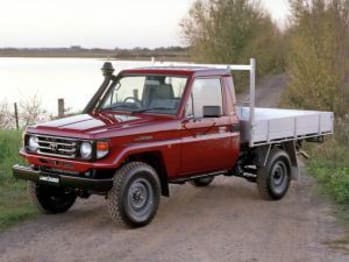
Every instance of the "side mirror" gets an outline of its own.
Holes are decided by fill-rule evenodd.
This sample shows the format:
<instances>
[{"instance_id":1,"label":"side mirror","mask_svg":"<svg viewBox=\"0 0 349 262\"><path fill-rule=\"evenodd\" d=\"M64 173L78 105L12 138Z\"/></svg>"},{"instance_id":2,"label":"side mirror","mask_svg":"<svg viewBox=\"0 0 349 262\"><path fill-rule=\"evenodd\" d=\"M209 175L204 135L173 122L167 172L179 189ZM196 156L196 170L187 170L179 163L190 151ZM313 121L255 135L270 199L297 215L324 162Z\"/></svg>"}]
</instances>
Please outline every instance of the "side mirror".
<instances>
[{"instance_id":1,"label":"side mirror","mask_svg":"<svg viewBox=\"0 0 349 262\"><path fill-rule=\"evenodd\" d=\"M203 117L209 117L213 118L216 117L220 117L222 115L222 111L220 106L203 106Z\"/></svg>"}]
</instances>

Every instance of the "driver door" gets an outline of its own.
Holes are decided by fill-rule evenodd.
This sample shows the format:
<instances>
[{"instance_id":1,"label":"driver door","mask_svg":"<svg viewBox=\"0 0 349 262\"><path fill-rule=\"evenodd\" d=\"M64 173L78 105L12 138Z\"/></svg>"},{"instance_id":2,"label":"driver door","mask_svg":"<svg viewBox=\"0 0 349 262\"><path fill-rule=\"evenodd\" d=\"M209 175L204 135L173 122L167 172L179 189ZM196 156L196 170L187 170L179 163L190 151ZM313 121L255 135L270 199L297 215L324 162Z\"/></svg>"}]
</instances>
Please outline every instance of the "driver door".
<instances>
[{"instance_id":1,"label":"driver door","mask_svg":"<svg viewBox=\"0 0 349 262\"><path fill-rule=\"evenodd\" d=\"M223 101L221 81L219 78L199 78L194 81L191 96L186 107L186 117L182 122L181 163L181 175L187 176L195 174L221 170L231 168L233 159L232 140L230 125L231 121L229 116L222 115ZM211 106L220 107L221 112L220 116L214 117L206 117L203 110L204 106Z\"/></svg>"}]
</instances>

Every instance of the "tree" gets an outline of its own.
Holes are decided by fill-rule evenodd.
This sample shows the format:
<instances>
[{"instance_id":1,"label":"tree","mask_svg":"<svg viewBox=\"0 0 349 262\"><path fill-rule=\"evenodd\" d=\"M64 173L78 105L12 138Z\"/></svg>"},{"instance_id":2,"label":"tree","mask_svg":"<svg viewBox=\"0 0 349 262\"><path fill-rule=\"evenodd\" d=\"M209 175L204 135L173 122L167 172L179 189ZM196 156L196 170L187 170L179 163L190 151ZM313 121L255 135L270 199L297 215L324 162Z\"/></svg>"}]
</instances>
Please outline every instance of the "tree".
<instances>
[{"instance_id":1,"label":"tree","mask_svg":"<svg viewBox=\"0 0 349 262\"><path fill-rule=\"evenodd\" d=\"M292 11L292 16L290 32L290 47L287 60L287 71L290 78L288 91L286 93L287 98L292 106L315 109L334 111L338 116L342 116L349 112L349 80L348 76L349 68L349 0L290 0Z\"/></svg>"},{"instance_id":2,"label":"tree","mask_svg":"<svg viewBox=\"0 0 349 262\"><path fill-rule=\"evenodd\" d=\"M42 115L46 114L46 111L42 109L42 105L40 100L37 95L34 95L34 96L25 101L21 101L20 104L21 111L20 116L21 123L23 127L26 127L34 124L39 120Z\"/></svg>"},{"instance_id":3,"label":"tree","mask_svg":"<svg viewBox=\"0 0 349 262\"><path fill-rule=\"evenodd\" d=\"M190 48L190 54L192 59L198 62L225 63L246 63L250 57L256 57L258 63L257 72L260 76L272 71L283 68L282 35L267 13L262 8L258 1L234 0L197 0L193 4L187 16L181 23L183 37L186 43Z\"/></svg>"}]
</instances>

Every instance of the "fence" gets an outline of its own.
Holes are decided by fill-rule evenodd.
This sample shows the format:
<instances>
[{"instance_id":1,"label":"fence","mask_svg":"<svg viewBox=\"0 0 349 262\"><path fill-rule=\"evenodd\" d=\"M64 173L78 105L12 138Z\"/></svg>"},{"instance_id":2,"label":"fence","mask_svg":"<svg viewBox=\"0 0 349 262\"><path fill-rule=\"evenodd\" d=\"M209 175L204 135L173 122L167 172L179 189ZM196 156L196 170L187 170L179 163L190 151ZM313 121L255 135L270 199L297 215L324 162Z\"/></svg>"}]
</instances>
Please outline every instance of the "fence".
<instances>
[{"instance_id":1,"label":"fence","mask_svg":"<svg viewBox=\"0 0 349 262\"><path fill-rule=\"evenodd\" d=\"M18 103L16 102L13 104L14 108L14 112L13 116L15 124L16 125L11 124L12 128L15 127L17 130L20 129L21 126L20 125L21 121L28 122L28 119L21 119L21 115L18 108ZM53 116L50 118L61 118L65 116L65 111L66 113L65 106L65 101L63 98L59 98L57 101L57 116ZM33 119L36 120L38 119Z\"/></svg>"}]
</instances>

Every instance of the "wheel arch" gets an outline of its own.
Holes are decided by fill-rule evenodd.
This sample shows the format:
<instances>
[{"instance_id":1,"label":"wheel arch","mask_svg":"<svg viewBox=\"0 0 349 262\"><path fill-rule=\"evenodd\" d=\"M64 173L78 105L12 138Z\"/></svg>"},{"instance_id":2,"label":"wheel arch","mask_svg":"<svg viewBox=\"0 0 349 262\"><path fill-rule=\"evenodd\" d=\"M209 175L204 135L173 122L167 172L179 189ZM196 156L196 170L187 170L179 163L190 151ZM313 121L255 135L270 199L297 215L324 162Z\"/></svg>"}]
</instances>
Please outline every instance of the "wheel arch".
<instances>
[{"instance_id":1,"label":"wheel arch","mask_svg":"<svg viewBox=\"0 0 349 262\"><path fill-rule=\"evenodd\" d=\"M297 158L297 151L295 141L288 141L290 142L285 142L278 144L272 144L256 148L255 153L255 159L254 161L257 166L261 167L265 167L270 159L271 153L272 151L277 150L281 150L285 152L287 154L288 158L288 165L292 180L298 180L299 176L300 176L299 171L299 166Z\"/></svg>"},{"instance_id":2,"label":"wheel arch","mask_svg":"<svg viewBox=\"0 0 349 262\"><path fill-rule=\"evenodd\" d=\"M159 177L161 186L161 194L164 196L169 197L169 189L168 176L166 166L161 152L159 151L146 151L148 152L144 152L131 154L126 158L125 163L130 162L137 161L146 163L153 167L157 173Z\"/></svg>"}]
</instances>

